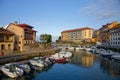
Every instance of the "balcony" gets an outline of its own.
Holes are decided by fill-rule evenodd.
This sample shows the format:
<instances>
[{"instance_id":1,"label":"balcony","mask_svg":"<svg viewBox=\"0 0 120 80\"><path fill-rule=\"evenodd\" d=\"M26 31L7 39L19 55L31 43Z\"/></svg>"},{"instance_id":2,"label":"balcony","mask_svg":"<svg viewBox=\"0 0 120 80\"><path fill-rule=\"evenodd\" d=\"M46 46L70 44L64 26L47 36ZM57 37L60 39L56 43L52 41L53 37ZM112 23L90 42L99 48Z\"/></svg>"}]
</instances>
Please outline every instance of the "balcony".
<instances>
[{"instance_id":1,"label":"balcony","mask_svg":"<svg viewBox=\"0 0 120 80\"><path fill-rule=\"evenodd\" d=\"M12 43L14 41L12 40L1 40L0 43Z\"/></svg>"}]
</instances>

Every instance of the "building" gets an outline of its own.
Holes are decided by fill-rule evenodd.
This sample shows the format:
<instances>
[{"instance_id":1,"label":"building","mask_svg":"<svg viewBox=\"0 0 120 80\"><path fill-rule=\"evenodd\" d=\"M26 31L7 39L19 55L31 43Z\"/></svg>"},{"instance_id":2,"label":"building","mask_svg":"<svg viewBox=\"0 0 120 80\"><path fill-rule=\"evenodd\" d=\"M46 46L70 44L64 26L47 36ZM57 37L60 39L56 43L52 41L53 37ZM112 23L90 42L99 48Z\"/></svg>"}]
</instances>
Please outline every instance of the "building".
<instances>
[{"instance_id":1,"label":"building","mask_svg":"<svg viewBox=\"0 0 120 80\"><path fill-rule=\"evenodd\" d=\"M90 41L92 39L93 35L93 29L86 27L85 28L81 28L69 30L62 31L61 33L61 37L62 41L76 41L74 42L78 41L76 42L85 41Z\"/></svg>"},{"instance_id":2,"label":"building","mask_svg":"<svg viewBox=\"0 0 120 80\"><path fill-rule=\"evenodd\" d=\"M26 51L26 50L28 46L32 46L35 42L36 36L36 32L37 31L33 30L33 27L27 24L19 24L16 22L14 23L10 23L7 27L6 29L14 33L15 35L15 43L14 41L15 45L15 50L22 51Z\"/></svg>"},{"instance_id":3,"label":"building","mask_svg":"<svg viewBox=\"0 0 120 80\"><path fill-rule=\"evenodd\" d=\"M12 53L14 50L14 33L11 32L3 28L0 28L0 55L6 55Z\"/></svg>"},{"instance_id":4,"label":"building","mask_svg":"<svg viewBox=\"0 0 120 80\"><path fill-rule=\"evenodd\" d=\"M107 23L106 25L102 25L102 26L97 32L97 41L102 43L102 45L107 46L111 43L109 43L110 38L110 34L109 30L113 28L117 25L120 24L116 21L115 21L111 23Z\"/></svg>"},{"instance_id":5,"label":"building","mask_svg":"<svg viewBox=\"0 0 120 80\"><path fill-rule=\"evenodd\" d=\"M120 24L117 25L117 26L111 29L110 30L110 41L109 42L111 47L118 48L120 48Z\"/></svg>"}]
</instances>

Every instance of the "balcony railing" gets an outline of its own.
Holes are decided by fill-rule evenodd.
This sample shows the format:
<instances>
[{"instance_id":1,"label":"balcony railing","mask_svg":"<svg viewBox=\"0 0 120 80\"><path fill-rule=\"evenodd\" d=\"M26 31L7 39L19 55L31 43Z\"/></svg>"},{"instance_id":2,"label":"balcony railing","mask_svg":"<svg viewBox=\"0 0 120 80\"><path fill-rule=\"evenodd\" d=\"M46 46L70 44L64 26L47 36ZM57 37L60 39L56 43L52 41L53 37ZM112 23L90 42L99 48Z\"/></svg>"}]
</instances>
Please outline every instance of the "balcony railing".
<instances>
[{"instance_id":1,"label":"balcony railing","mask_svg":"<svg viewBox=\"0 0 120 80\"><path fill-rule=\"evenodd\" d=\"M14 41L12 40L3 40L5 41L0 41L0 43L12 43Z\"/></svg>"}]
</instances>

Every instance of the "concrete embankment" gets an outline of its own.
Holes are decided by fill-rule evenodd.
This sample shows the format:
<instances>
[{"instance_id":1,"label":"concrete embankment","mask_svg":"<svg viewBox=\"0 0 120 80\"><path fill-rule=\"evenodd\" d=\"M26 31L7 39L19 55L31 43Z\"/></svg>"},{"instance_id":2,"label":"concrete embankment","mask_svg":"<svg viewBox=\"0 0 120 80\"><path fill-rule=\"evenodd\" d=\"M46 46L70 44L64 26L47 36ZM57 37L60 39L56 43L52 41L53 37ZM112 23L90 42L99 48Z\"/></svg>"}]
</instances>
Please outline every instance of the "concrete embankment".
<instances>
[{"instance_id":1,"label":"concrete embankment","mask_svg":"<svg viewBox=\"0 0 120 80\"><path fill-rule=\"evenodd\" d=\"M33 53L26 53L16 54L3 56L0 56L0 65L7 63L12 62L20 61L30 59L36 56L43 56L55 54L57 51L58 53L58 49L51 49L47 50L37 51Z\"/></svg>"}]
</instances>

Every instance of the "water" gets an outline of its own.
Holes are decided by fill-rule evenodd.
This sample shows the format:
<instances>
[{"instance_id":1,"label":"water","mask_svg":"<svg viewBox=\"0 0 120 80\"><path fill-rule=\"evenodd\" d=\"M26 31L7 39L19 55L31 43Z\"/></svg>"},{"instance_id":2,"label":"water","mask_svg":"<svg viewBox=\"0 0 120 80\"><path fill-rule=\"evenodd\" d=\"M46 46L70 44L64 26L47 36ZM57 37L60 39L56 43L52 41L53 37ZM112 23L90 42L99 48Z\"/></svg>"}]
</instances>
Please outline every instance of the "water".
<instances>
[{"instance_id":1,"label":"water","mask_svg":"<svg viewBox=\"0 0 120 80\"><path fill-rule=\"evenodd\" d=\"M5 76L1 77L1 80L120 80L120 62L110 60L105 58L101 58L98 54L95 54L87 52L81 51L76 51L78 52L74 52L74 56L72 57L68 63L64 64L54 64L51 66L47 68L44 68L41 72L41 70L31 72L30 74L25 76L19 77L15 79L12 79Z\"/></svg>"}]
</instances>

